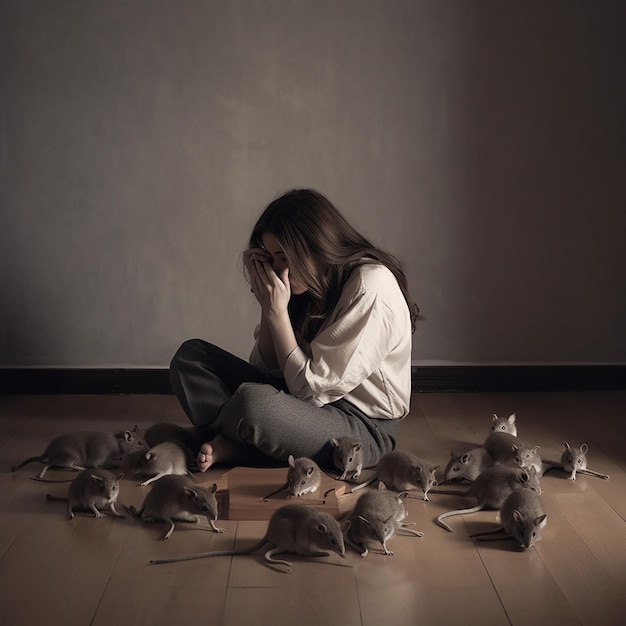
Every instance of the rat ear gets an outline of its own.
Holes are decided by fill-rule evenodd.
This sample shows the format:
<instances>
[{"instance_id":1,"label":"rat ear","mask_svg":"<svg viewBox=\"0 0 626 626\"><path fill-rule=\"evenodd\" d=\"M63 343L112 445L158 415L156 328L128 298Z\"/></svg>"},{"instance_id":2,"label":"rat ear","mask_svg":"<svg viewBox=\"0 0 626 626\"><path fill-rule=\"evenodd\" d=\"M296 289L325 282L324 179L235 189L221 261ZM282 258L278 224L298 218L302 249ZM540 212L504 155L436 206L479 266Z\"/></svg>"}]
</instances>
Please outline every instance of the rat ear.
<instances>
[{"instance_id":1,"label":"rat ear","mask_svg":"<svg viewBox=\"0 0 626 626\"><path fill-rule=\"evenodd\" d=\"M516 420L516 413L512 413L509 417L508 420L509 424L514 424Z\"/></svg>"},{"instance_id":2,"label":"rat ear","mask_svg":"<svg viewBox=\"0 0 626 626\"><path fill-rule=\"evenodd\" d=\"M148 450L144 455L144 456L147 461L151 461L156 455L154 451L150 450Z\"/></svg>"},{"instance_id":3,"label":"rat ear","mask_svg":"<svg viewBox=\"0 0 626 626\"><path fill-rule=\"evenodd\" d=\"M348 519L347 519L343 521L340 526L342 533L344 533L348 531L352 525L350 520Z\"/></svg>"},{"instance_id":4,"label":"rat ear","mask_svg":"<svg viewBox=\"0 0 626 626\"><path fill-rule=\"evenodd\" d=\"M356 516L362 521L369 526L371 526L371 522L364 517L360 515Z\"/></svg>"},{"instance_id":5,"label":"rat ear","mask_svg":"<svg viewBox=\"0 0 626 626\"><path fill-rule=\"evenodd\" d=\"M522 471L520 474L520 482L524 483L528 482L529 478L530 478L528 473L526 471ZM533 465L533 469L535 469L534 467Z\"/></svg>"},{"instance_id":6,"label":"rat ear","mask_svg":"<svg viewBox=\"0 0 626 626\"><path fill-rule=\"evenodd\" d=\"M135 432L138 432L139 428L137 424L135 424L133 431L133 432L137 433Z\"/></svg>"},{"instance_id":7,"label":"rat ear","mask_svg":"<svg viewBox=\"0 0 626 626\"><path fill-rule=\"evenodd\" d=\"M124 477L124 473L121 473L114 477L116 481L121 481Z\"/></svg>"},{"instance_id":8,"label":"rat ear","mask_svg":"<svg viewBox=\"0 0 626 626\"><path fill-rule=\"evenodd\" d=\"M317 529L320 534L327 534L327 527L324 523L320 523L317 525Z\"/></svg>"},{"instance_id":9,"label":"rat ear","mask_svg":"<svg viewBox=\"0 0 626 626\"><path fill-rule=\"evenodd\" d=\"M314 473L315 469L313 466L312 466L307 469L307 476L309 476Z\"/></svg>"},{"instance_id":10,"label":"rat ear","mask_svg":"<svg viewBox=\"0 0 626 626\"><path fill-rule=\"evenodd\" d=\"M540 450L540 446L535 446L532 450L531 452L534 454L538 454Z\"/></svg>"},{"instance_id":11,"label":"rat ear","mask_svg":"<svg viewBox=\"0 0 626 626\"><path fill-rule=\"evenodd\" d=\"M499 419L496 413L494 413L492 419L492 424L496 424L494 423Z\"/></svg>"},{"instance_id":12,"label":"rat ear","mask_svg":"<svg viewBox=\"0 0 626 626\"><path fill-rule=\"evenodd\" d=\"M209 487L209 491L212 493L215 493L217 490L217 485L218 484L214 483Z\"/></svg>"},{"instance_id":13,"label":"rat ear","mask_svg":"<svg viewBox=\"0 0 626 626\"><path fill-rule=\"evenodd\" d=\"M466 453L461 456L460 461L463 463L467 463L469 459L469 454Z\"/></svg>"},{"instance_id":14,"label":"rat ear","mask_svg":"<svg viewBox=\"0 0 626 626\"><path fill-rule=\"evenodd\" d=\"M440 465L435 465L430 468L430 471L434 472L438 470L440 467Z\"/></svg>"},{"instance_id":15,"label":"rat ear","mask_svg":"<svg viewBox=\"0 0 626 626\"><path fill-rule=\"evenodd\" d=\"M569 443L565 441L564 443L563 441L563 447L564 451L569 451L571 449Z\"/></svg>"},{"instance_id":16,"label":"rat ear","mask_svg":"<svg viewBox=\"0 0 626 626\"><path fill-rule=\"evenodd\" d=\"M580 451L582 454L586 454L588 451L588 446L586 443L582 443L580 447Z\"/></svg>"},{"instance_id":17,"label":"rat ear","mask_svg":"<svg viewBox=\"0 0 626 626\"><path fill-rule=\"evenodd\" d=\"M288 463L290 467L294 468L295 466L295 460L293 455L289 455L288 459Z\"/></svg>"},{"instance_id":18,"label":"rat ear","mask_svg":"<svg viewBox=\"0 0 626 626\"><path fill-rule=\"evenodd\" d=\"M90 477L95 480L101 482L103 482L104 481L103 477L96 474L91 474Z\"/></svg>"},{"instance_id":19,"label":"rat ear","mask_svg":"<svg viewBox=\"0 0 626 626\"><path fill-rule=\"evenodd\" d=\"M387 491L387 487L385 483L383 481L379 481L378 484L377 489L382 492L385 491Z\"/></svg>"},{"instance_id":20,"label":"rat ear","mask_svg":"<svg viewBox=\"0 0 626 626\"><path fill-rule=\"evenodd\" d=\"M340 448L340 446L339 442L336 438L332 438L331 441L332 446L338 449Z\"/></svg>"},{"instance_id":21,"label":"rat ear","mask_svg":"<svg viewBox=\"0 0 626 626\"><path fill-rule=\"evenodd\" d=\"M519 510L514 510L512 514L515 522L519 522L523 520L523 518Z\"/></svg>"},{"instance_id":22,"label":"rat ear","mask_svg":"<svg viewBox=\"0 0 626 626\"><path fill-rule=\"evenodd\" d=\"M544 514L540 516L536 518L535 518L534 522L535 526L538 526L542 524L545 520L547 516L548 515Z\"/></svg>"},{"instance_id":23,"label":"rat ear","mask_svg":"<svg viewBox=\"0 0 626 626\"><path fill-rule=\"evenodd\" d=\"M362 443L360 442L358 443L356 443L353 447L353 449L356 453L356 451L360 451L362 447Z\"/></svg>"},{"instance_id":24,"label":"rat ear","mask_svg":"<svg viewBox=\"0 0 626 626\"><path fill-rule=\"evenodd\" d=\"M190 498L194 500L198 498L197 492L193 489L189 487L184 487L185 494Z\"/></svg>"}]
</instances>

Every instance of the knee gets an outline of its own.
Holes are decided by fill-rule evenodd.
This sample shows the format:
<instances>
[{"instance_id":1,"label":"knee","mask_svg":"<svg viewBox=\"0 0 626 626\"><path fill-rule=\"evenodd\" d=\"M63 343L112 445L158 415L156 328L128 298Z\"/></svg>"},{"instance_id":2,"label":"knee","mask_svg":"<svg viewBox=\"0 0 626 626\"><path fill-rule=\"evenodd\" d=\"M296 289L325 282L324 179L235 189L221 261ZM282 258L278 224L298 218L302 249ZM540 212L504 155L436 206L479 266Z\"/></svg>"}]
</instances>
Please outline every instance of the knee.
<instances>
[{"instance_id":1,"label":"knee","mask_svg":"<svg viewBox=\"0 0 626 626\"><path fill-rule=\"evenodd\" d=\"M280 391L269 384L250 382L243 382L237 389L231 398L229 403L234 406L243 419L253 415L263 413L268 405L268 400Z\"/></svg>"},{"instance_id":2,"label":"knee","mask_svg":"<svg viewBox=\"0 0 626 626\"><path fill-rule=\"evenodd\" d=\"M265 427L275 421L273 397L282 392L268 384L247 382L240 385L228 402L228 414L236 416L238 427L238 433L244 440L248 440Z\"/></svg>"},{"instance_id":3,"label":"knee","mask_svg":"<svg viewBox=\"0 0 626 626\"><path fill-rule=\"evenodd\" d=\"M172 358L170 364L170 371L179 371L181 365L193 359L193 356L197 354L204 342L199 339L190 339L183 342Z\"/></svg>"}]
</instances>

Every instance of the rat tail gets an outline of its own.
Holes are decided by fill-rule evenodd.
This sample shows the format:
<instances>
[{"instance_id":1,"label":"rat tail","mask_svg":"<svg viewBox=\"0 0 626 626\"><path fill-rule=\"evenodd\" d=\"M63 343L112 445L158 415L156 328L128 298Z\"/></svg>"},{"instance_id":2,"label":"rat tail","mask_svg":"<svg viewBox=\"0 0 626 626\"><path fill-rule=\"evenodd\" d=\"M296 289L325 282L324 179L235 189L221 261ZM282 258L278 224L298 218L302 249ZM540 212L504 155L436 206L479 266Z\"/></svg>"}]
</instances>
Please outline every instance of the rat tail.
<instances>
[{"instance_id":1,"label":"rat tail","mask_svg":"<svg viewBox=\"0 0 626 626\"><path fill-rule=\"evenodd\" d=\"M12 466L12 471L15 471L20 468L30 463L35 462L39 462L44 463L48 461L47 457L43 455L34 456L27 459L17 465Z\"/></svg>"},{"instance_id":2,"label":"rat tail","mask_svg":"<svg viewBox=\"0 0 626 626\"><path fill-rule=\"evenodd\" d=\"M485 507L478 505L477 506L465 509L454 510L443 513L436 518L436 523L441 527L450 532L453 530L450 526L443 522L443 519L452 516L474 513L480 511Z\"/></svg>"},{"instance_id":3,"label":"rat tail","mask_svg":"<svg viewBox=\"0 0 626 626\"><path fill-rule=\"evenodd\" d=\"M354 493L366 487L374 482L377 478L377 474L374 475L374 476L363 482L358 484L351 489L351 493Z\"/></svg>"},{"instance_id":4,"label":"rat tail","mask_svg":"<svg viewBox=\"0 0 626 626\"><path fill-rule=\"evenodd\" d=\"M266 538L264 538L256 544L248 548L237 550L230 550L207 552L171 558L150 560L149 564L161 564L185 561L218 556L243 555L252 553L258 550L270 541Z\"/></svg>"}]
</instances>

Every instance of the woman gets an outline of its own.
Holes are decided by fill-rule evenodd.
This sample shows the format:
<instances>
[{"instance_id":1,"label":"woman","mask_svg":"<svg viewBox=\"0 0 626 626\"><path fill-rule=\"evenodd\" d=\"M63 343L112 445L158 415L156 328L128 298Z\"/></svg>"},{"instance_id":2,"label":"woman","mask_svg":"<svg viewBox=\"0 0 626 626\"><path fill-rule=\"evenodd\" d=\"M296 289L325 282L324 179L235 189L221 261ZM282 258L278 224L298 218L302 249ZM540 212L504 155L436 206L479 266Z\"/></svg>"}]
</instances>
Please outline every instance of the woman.
<instances>
[{"instance_id":1,"label":"woman","mask_svg":"<svg viewBox=\"0 0 626 626\"><path fill-rule=\"evenodd\" d=\"M289 455L310 457L323 467L333 467L331 438L349 437L363 441L364 467L375 465L382 454L395 448L400 420L409 412L411 337L419 311L409 294L405 276L397 259L374 247L349 224L326 197L313 190L301 189L290 191L269 204L255 226L243 258L251 289L261 308L261 318L249 363L199 338L185 342L173 358L170 369L171 384L186 413L205 441L198 456L198 466L203 472L215 462L253 464L260 456L285 461Z\"/></svg>"}]
</instances>

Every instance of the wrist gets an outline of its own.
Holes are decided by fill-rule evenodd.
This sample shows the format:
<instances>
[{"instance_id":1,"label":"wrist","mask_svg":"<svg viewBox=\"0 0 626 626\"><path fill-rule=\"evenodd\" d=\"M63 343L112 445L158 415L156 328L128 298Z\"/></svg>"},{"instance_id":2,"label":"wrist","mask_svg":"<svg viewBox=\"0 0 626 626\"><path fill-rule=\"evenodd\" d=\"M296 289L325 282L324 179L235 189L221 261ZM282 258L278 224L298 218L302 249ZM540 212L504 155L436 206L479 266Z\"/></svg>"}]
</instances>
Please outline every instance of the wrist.
<instances>
[{"instance_id":1,"label":"wrist","mask_svg":"<svg viewBox=\"0 0 626 626\"><path fill-rule=\"evenodd\" d=\"M278 309L269 308L265 314L265 318L267 322L271 325L282 324L287 323L291 327L291 323L287 309L278 308Z\"/></svg>"}]
</instances>

